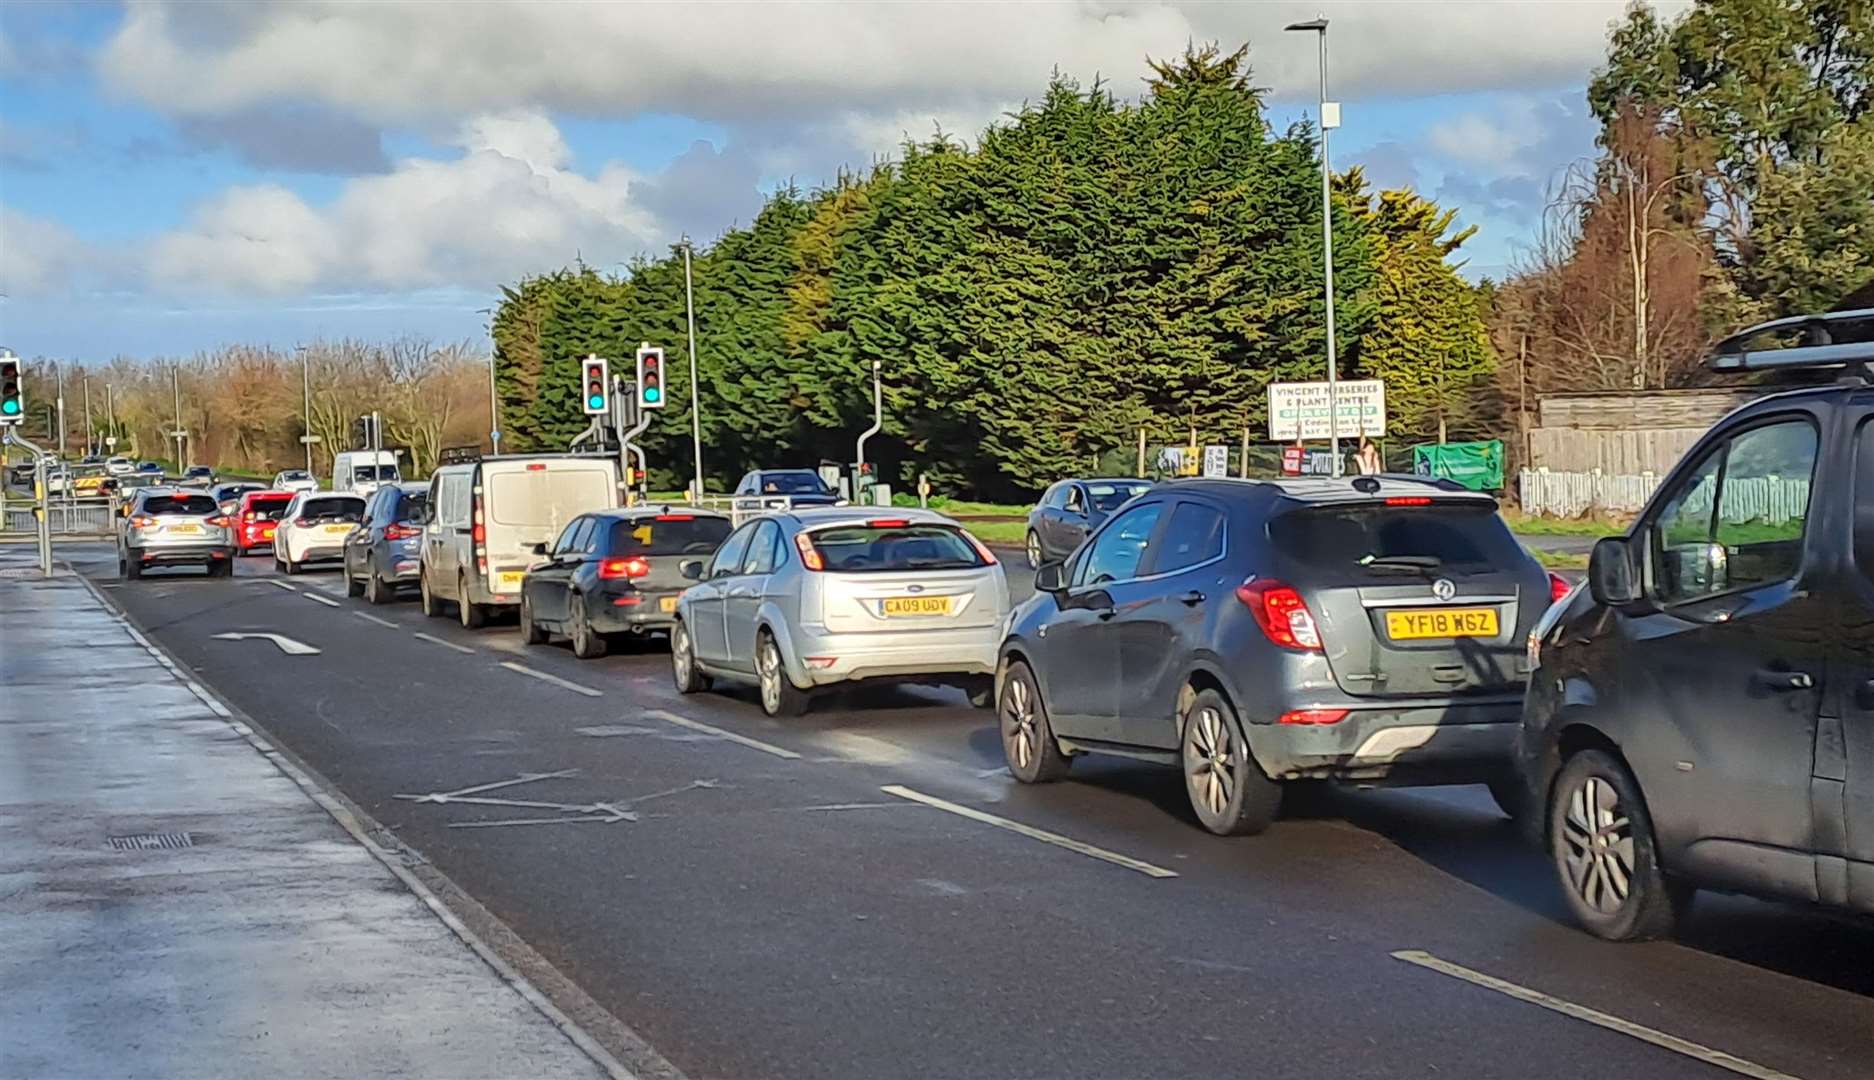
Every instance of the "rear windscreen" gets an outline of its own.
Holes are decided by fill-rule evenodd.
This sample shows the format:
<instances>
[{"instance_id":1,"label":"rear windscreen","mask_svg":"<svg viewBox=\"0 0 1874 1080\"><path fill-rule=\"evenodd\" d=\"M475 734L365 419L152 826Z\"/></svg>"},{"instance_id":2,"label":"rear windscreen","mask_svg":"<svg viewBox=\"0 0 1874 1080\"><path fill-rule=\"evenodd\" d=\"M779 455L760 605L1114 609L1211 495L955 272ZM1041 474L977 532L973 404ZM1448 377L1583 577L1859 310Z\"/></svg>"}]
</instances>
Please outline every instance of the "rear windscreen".
<instances>
[{"instance_id":1,"label":"rear windscreen","mask_svg":"<svg viewBox=\"0 0 1874 1080\"><path fill-rule=\"evenodd\" d=\"M612 524L607 554L618 556L645 555L707 555L714 552L732 530L730 520L723 518L701 516L688 518L674 517L649 517L617 521Z\"/></svg>"},{"instance_id":2,"label":"rear windscreen","mask_svg":"<svg viewBox=\"0 0 1874 1080\"><path fill-rule=\"evenodd\" d=\"M803 495L821 495L829 493L829 490L817 474L805 473L770 473L763 475L759 493L764 494Z\"/></svg>"},{"instance_id":3,"label":"rear windscreen","mask_svg":"<svg viewBox=\"0 0 1874 1080\"><path fill-rule=\"evenodd\" d=\"M172 515L205 516L216 515L220 508L214 499L206 495L157 495L147 498L142 506L142 512L151 515Z\"/></svg>"},{"instance_id":4,"label":"rear windscreen","mask_svg":"<svg viewBox=\"0 0 1874 1080\"><path fill-rule=\"evenodd\" d=\"M615 505L611 472L599 468L558 466L539 469L505 469L486 477L488 514L494 523L511 526L528 526L556 530L580 514Z\"/></svg>"},{"instance_id":5,"label":"rear windscreen","mask_svg":"<svg viewBox=\"0 0 1874 1080\"><path fill-rule=\"evenodd\" d=\"M278 521L292 501L291 496L279 498L253 499L247 505L247 512L260 520Z\"/></svg>"},{"instance_id":6,"label":"rear windscreen","mask_svg":"<svg viewBox=\"0 0 1874 1080\"><path fill-rule=\"evenodd\" d=\"M1474 568L1519 566L1525 557L1516 540L1490 506L1437 505L1416 507L1359 506L1296 510L1273 518L1268 525L1270 540L1278 552L1293 562L1314 569L1380 576L1440 567Z\"/></svg>"},{"instance_id":7,"label":"rear windscreen","mask_svg":"<svg viewBox=\"0 0 1874 1080\"><path fill-rule=\"evenodd\" d=\"M969 540L957 528L936 524L919 524L906 526L855 525L822 529L811 533L812 544L820 552L827 570L849 572L927 570L972 568L987 565Z\"/></svg>"},{"instance_id":8,"label":"rear windscreen","mask_svg":"<svg viewBox=\"0 0 1874 1080\"><path fill-rule=\"evenodd\" d=\"M404 492L400 497L396 515L397 522L420 522L425 516L428 494L426 489L421 491Z\"/></svg>"},{"instance_id":9,"label":"rear windscreen","mask_svg":"<svg viewBox=\"0 0 1874 1080\"><path fill-rule=\"evenodd\" d=\"M357 522L363 520L364 500L332 497L308 499L301 508L300 517L318 522Z\"/></svg>"},{"instance_id":10,"label":"rear windscreen","mask_svg":"<svg viewBox=\"0 0 1874 1080\"><path fill-rule=\"evenodd\" d=\"M1104 512L1109 512L1137 495L1150 489L1150 485L1145 484L1131 485L1104 483L1091 483L1086 486L1095 509Z\"/></svg>"}]
</instances>

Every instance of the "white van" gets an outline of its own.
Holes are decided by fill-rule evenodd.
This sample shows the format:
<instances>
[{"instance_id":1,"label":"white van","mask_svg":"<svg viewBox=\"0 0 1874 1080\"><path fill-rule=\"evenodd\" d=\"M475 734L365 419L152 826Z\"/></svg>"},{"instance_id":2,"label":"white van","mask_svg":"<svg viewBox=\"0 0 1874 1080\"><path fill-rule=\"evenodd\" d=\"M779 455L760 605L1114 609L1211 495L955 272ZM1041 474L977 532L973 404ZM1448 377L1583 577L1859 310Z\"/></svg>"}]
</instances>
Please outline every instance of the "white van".
<instances>
[{"instance_id":1,"label":"white van","mask_svg":"<svg viewBox=\"0 0 1874 1080\"><path fill-rule=\"evenodd\" d=\"M333 476L330 490L334 492L347 492L369 497L381 484L401 482L397 454L392 451L367 451L342 451L334 455Z\"/></svg>"},{"instance_id":2,"label":"white van","mask_svg":"<svg viewBox=\"0 0 1874 1080\"><path fill-rule=\"evenodd\" d=\"M474 463L445 466L432 476L426 505L419 585L424 614L441 617L444 602L454 602L463 627L480 627L493 607L518 605L525 572L538 558L533 551L535 544L551 544L571 521L583 513L620 506L619 472L615 458L594 455L546 454L489 457Z\"/></svg>"}]
</instances>

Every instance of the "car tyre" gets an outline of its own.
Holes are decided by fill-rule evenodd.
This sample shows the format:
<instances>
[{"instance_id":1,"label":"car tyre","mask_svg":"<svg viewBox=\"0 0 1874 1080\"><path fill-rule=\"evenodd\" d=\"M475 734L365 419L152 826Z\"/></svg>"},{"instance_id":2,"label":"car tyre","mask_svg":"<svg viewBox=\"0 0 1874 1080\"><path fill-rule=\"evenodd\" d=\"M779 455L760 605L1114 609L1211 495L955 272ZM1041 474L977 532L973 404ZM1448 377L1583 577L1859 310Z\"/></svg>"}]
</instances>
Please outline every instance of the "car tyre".
<instances>
[{"instance_id":1,"label":"car tyre","mask_svg":"<svg viewBox=\"0 0 1874 1080\"><path fill-rule=\"evenodd\" d=\"M1028 567L1031 571L1038 570L1043 560L1041 544L1037 533L1032 529L1027 532L1025 540L1025 554Z\"/></svg>"},{"instance_id":2,"label":"car tyre","mask_svg":"<svg viewBox=\"0 0 1874 1080\"><path fill-rule=\"evenodd\" d=\"M472 602L465 576L458 576L457 609L460 624L464 629L473 630L481 628L486 620L486 612L482 605Z\"/></svg>"},{"instance_id":3,"label":"car tyre","mask_svg":"<svg viewBox=\"0 0 1874 1080\"><path fill-rule=\"evenodd\" d=\"M419 586L420 604L422 612L426 617L435 618L440 618L443 614L440 601L433 592L426 570L419 572Z\"/></svg>"},{"instance_id":4,"label":"car tyre","mask_svg":"<svg viewBox=\"0 0 1874 1080\"><path fill-rule=\"evenodd\" d=\"M764 627L757 634L755 661L762 709L767 716L778 718L798 717L806 712L809 704L809 695L795 686L787 675L784 659L777 641L771 631Z\"/></svg>"},{"instance_id":5,"label":"car tyre","mask_svg":"<svg viewBox=\"0 0 1874 1080\"><path fill-rule=\"evenodd\" d=\"M356 598L363 596L365 589L364 582L352 576L349 567L347 562L345 570L347 597Z\"/></svg>"},{"instance_id":6,"label":"car tyre","mask_svg":"<svg viewBox=\"0 0 1874 1080\"><path fill-rule=\"evenodd\" d=\"M228 578L233 576L234 565L232 559L218 560L210 563L207 569L209 577Z\"/></svg>"},{"instance_id":7,"label":"car tyre","mask_svg":"<svg viewBox=\"0 0 1874 1080\"><path fill-rule=\"evenodd\" d=\"M379 574L374 559L367 562L366 577L363 586L363 594L368 603L375 605L385 605L393 600L393 591L383 580Z\"/></svg>"},{"instance_id":8,"label":"car tyre","mask_svg":"<svg viewBox=\"0 0 1874 1080\"><path fill-rule=\"evenodd\" d=\"M569 616L572 653L582 661L604 657L608 650L608 639L593 630L583 596L574 593L571 599Z\"/></svg>"},{"instance_id":9,"label":"car tyre","mask_svg":"<svg viewBox=\"0 0 1874 1080\"><path fill-rule=\"evenodd\" d=\"M518 619L520 632L524 642L529 645L545 644L549 638L547 632L534 621L530 600L523 594L519 606Z\"/></svg>"},{"instance_id":10,"label":"car tyre","mask_svg":"<svg viewBox=\"0 0 1874 1080\"><path fill-rule=\"evenodd\" d=\"M698 668L694 654L694 644L684 623L680 621L674 623L670 632L673 681L679 694L694 694L711 688L712 679Z\"/></svg>"},{"instance_id":11,"label":"car tyre","mask_svg":"<svg viewBox=\"0 0 1874 1080\"><path fill-rule=\"evenodd\" d=\"M1071 767L1072 758L1061 750L1052 732L1045 704L1031 670L1025 662L1013 661L1006 669L997 710L1001 739L1009 772L1020 782L1031 784L1054 782L1064 777Z\"/></svg>"},{"instance_id":12,"label":"car tyre","mask_svg":"<svg viewBox=\"0 0 1874 1080\"><path fill-rule=\"evenodd\" d=\"M1221 693L1208 689L1198 692L1185 712L1180 754L1186 789L1193 810L1205 829L1219 836L1256 835L1266 830L1280 812L1282 785L1268 778L1251 752L1235 711Z\"/></svg>"},{"instance_id":13,"label":"car tyre","mask_svg":"<svg viewBox=\"0 0 1874 1080\"><path fill-rule=\"evenodd\" d=\"M133 550L120 562L121 577L127 580L138 580L143 572L139 554Z\"/></svg>"},{"instance_id":14,"label":"car tyre","mask_svg":"<svg viewBox=\"0 0 1874 1080\"><path fill-rule=\"evenodd\" d=\"M1689 884L1667 877L1659 863L1651 820L1637 782L1624 764L1604 750L1584 750L1567 760L1552 786L1548 802L1548 844L1566 902L1579 923L1592 934L1610 941L1645 941L1670 935L1682 914L1688 909L1694 890Z\"/></svg>"}]
</instances>

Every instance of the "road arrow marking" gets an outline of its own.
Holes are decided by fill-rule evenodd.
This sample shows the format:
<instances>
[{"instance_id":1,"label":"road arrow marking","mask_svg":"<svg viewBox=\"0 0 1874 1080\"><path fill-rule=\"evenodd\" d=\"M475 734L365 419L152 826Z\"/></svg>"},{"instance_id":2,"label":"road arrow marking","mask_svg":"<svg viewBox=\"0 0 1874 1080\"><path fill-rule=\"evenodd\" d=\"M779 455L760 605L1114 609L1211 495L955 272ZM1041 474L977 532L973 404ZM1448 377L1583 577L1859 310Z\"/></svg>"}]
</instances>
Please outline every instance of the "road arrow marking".
<instances>
[{"instance_id":1,"label":"road arrow marking","mask_svg":"<svg viewBox=\"0 0 1874 1080\"><path fill-rule=\"evenodd\" d=\"M280 634L265 632L225 632L211 636L220 640L235 641L255 639L263 639L273 642L284 654L297 656L310 655L319 655L322 650Z\"/></svg>"}]
</instances>

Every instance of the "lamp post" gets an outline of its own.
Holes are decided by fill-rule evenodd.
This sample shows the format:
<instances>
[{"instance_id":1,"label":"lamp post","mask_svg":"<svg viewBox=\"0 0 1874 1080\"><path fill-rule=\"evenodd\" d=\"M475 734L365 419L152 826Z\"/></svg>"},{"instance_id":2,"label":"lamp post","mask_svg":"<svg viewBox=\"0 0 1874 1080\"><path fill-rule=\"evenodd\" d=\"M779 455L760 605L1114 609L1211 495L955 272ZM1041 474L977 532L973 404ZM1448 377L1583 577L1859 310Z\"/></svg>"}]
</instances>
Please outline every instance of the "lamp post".
<instances>
[{"instance_id":1,"label":"lamp post","mask_svg":"<svg viewBox=\"0 0 1874 1080\"><path fill-rule=\"evenodd\" d=\"M301 440L305 451L305 467L308 477L313 476L313 438L310 417L310 396L309 349L303 344L295 347L302 361L302 381L304 432Z\"/></svg>"},{"instance_id":2,"label":"lamp post","mask_svg":"<svg viewBox=\"0 0 1874 1080\"><path fill-rule=\"evenodd\" d=\"M1289 24L1285 30L1316 33L1318 38L1320 123L1321 131L1323 239L1326 324L1327 370L1331 463L1331 476L1338 477L1343 473L1339 447L1339 422L1337 388L1337 365L1331 220L1331 173L1328 132L1340 124L1339 103L1327 100L1327 34L1329 22L1324 16L1311 20Z\"/></svg>"},{"instance_id":3,"label":"lamp post","mask_svg":"<svg viewBox=\"0 0 1874 1080\"><path fill-rule=\"evenodd\" d=\"M700 428L700 418L696 332L691 265L692 257L692 246L686 235L683 240L689 363L694 465L694 496L696 503L700 505L704 491L704 482Z\"/></svg>"}]
</instances>

